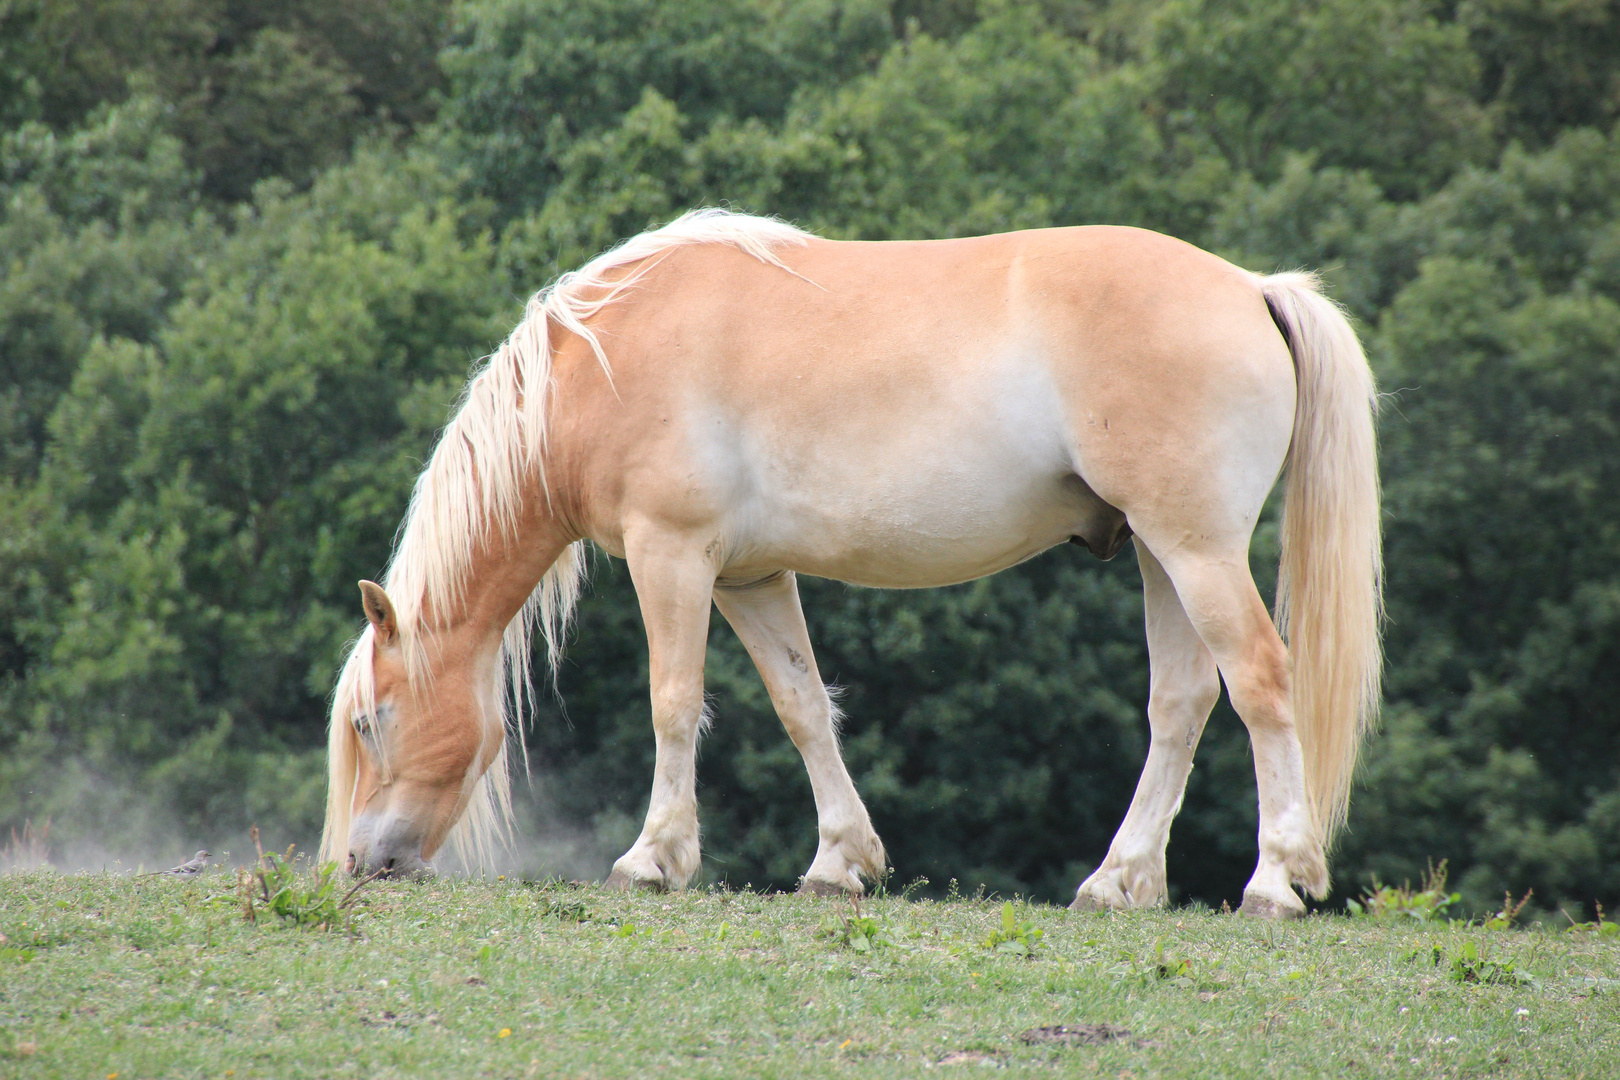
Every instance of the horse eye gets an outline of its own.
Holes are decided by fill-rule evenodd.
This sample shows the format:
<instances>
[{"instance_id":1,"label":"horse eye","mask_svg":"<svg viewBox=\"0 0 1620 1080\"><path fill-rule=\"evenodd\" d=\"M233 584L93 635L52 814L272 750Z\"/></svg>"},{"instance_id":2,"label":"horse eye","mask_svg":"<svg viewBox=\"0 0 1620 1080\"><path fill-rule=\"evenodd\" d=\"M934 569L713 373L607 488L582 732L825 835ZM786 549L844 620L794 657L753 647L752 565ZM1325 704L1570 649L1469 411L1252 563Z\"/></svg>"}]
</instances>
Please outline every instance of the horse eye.
<instances>
[{"instance_id":1,"label":"horse eye","mask_svg":"<svg viewBox=\"0 0 1620 1080\"><path fill-rule=\"evenodd\" d=\"M353 725L358 734L365 735L369 733L373 724L372 718L366 714L356 714L353 719Z\"/></svg>"}]
</instances>

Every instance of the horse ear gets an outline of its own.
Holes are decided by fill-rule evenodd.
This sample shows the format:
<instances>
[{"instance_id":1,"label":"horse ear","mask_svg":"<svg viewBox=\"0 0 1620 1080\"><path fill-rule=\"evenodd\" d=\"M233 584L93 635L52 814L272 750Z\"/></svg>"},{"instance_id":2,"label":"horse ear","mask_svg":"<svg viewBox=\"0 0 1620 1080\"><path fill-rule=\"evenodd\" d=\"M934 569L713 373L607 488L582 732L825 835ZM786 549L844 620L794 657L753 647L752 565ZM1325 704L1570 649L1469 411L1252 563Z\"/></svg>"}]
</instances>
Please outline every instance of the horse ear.
<instances>
[{"instance_id":1,"label":"horse ear","mask_svg":"<svg viewBox=\"0 0 1620 1080\"><path fill-rule=\"evenodd\" d=\"M367 618L374 629L377 643L383 645L391 645L397 637L397 624L393 606L385 591L380 585L368 580L363 580L358 583L362 596L363 607Z\"/></svg>"}]
</instances>

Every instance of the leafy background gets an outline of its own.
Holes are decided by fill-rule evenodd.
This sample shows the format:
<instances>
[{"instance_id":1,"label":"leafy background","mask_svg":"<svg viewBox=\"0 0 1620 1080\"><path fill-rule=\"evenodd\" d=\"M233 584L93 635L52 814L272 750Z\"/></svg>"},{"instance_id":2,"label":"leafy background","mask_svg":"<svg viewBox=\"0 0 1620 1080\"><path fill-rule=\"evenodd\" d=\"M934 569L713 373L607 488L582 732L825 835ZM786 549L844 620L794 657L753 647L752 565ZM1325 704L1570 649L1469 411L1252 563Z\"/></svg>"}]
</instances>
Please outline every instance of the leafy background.
<instances>
[{"instance_id":1,"label":"leafy background","mask_svg":"<svg viewBox=\"0 0 1620 1080\"><path fill-rule=\"evenodd\" d=\"M308 846L319 831L325 699L344 643L360 626L353 581L380 573L413 480L468 369L519 316L523 296L608 245L702 203L777 214L833 237L926 237L1095 221L1143 225L1177 234L1256 270L1318 266L1358 320L1389 401L1381 429L1389 572L1388 691L1383 732L1370 748L1336 864L1341 898L1372 878L1414 878L1441 857L1473 907L1533 886L1541 911L1620 900L1620 106L1620 3L1607 0L434 0L9 0L0 7L0 827L48 820L60 865L153 859L232 842L252 822ZM1137 572L1128 555L1104 566L1067 546L995 578L950 589L896 594L804 583L821 669L845 688L847 756L898 874L1062 900L1107 848L1145 754L1146 670ZM643 641L626 573L603 555L558 687L526 737L532 769L513 868L595 875L633 835L651 771ZM699 764L709 879L788 887L815 845L809 785L744 655L717 618L708 676L719 716ZM1170 846L1177 900L1235 900L1253 862L1255 811L1246 735L1223 703L1207 738ZM1274 575L1274 534L1263 525L1253 552L1262 585Z\"/></svg>"}]
</instances>

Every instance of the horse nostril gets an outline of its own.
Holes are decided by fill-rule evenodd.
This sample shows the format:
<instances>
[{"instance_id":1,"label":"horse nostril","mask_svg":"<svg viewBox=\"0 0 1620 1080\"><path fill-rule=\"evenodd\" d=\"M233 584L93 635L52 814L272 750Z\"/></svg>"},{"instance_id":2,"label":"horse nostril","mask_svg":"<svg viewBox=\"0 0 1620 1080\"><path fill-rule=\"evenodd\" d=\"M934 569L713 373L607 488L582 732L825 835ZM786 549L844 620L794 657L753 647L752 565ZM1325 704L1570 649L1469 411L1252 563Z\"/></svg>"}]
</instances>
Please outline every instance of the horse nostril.
<instances>
[{"instance_id":1,"label":"horse nostril","mask_svg":"<svg viewBox=\"0 0 1620 1080\"><path fill-rule=\"evenodd\" d=\"M390 856L384 864L383 869L386 871L390 871L395 868L396 857Z\"/></svg>"}]
</instances>

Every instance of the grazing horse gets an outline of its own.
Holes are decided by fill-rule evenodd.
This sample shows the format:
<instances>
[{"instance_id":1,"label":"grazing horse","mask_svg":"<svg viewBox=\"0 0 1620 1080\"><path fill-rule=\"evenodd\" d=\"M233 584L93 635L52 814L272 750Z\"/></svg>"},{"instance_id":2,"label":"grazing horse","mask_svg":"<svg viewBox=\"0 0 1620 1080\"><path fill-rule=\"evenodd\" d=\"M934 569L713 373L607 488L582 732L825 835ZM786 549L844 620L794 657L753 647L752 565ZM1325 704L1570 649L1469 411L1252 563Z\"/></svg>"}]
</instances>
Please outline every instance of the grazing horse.
<instances>
[{"instance_id":1,"label":"grazing horse","mask_svg":"<svg viewBox=\"0 0 1620 1080\"><path fill-rule=\"evenodd\" d=\"M703 677L711 602L747 648L810 775L820 842L802 889L857 892L885 872L885 853L840 756L836 710L819 675L796 589L797 572L873 587L926 588L990 575L1067 540L1107 559L1132 539L1142 572L1151 667L1151 748L1132 803L1103 863L1077 889L1078 908L1158 905L1166 898L1165 849L1200 735L1223 681L1253 743L1259 798L1259 859L1241 910L1275 918L1304 912L1293 883L1320 897L1328 887L1325 847L1344 817L1357 751L1378 703L1381 558L1372 376L1352 328L1307 274L1257 276L1183 242L1123 226L1063 228L929 242L832 242L772 220L706 209L629 240L535 295L516 329L474 376L416 486L384 586L360 583L368 625L348 655L332 703L324 859L345 859L353 873L419 874L449 837L477 857L505 833L510 811L506 745L527 704L532 631L543 634L553 665L580 589L585 539L628 562L648 637L656 765L641 836L615 864L609 886L681 888L700 866L694 755L706 722ZM1292 648L1286 647L1249 575L1248 543L1266 497L1287 467L1277 619Z\"/></svg>"}]
</instances>

